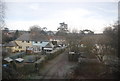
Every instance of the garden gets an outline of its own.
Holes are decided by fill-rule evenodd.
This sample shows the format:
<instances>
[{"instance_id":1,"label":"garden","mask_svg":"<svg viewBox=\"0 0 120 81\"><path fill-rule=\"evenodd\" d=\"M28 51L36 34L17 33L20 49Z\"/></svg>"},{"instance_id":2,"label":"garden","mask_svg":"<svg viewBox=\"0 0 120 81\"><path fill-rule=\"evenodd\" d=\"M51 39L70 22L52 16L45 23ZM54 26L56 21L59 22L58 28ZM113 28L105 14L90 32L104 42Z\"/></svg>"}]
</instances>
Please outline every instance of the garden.
<instances>
[{"instance_id":1,"label":"garden","mask_svg":"<svg viewBox=\"0 0 120 81\"><path fill-rule=\"evenodd\" d=\"M10 71L14 70L14 72L18 73L15 75L10 75L11 79L12 78L14 77L15 78L18 79L25 78L34 74L37 75L35 74L39 73L39 71L42 67L43 69L44 64L48 61L54 58L58 55L62 53L65 49L60 49L58 50L57 50L52 53L47 53L46 55L46 53L42 55L40 54L27 54L22 52L20 53L15 54L10 56L11 60L12 59L14 60L6 64L9 64L11 68ZM23 59L23 61L16 61L16 59L18 59L19 58ZM5 75L4 73L4 76L7 75L8 72L7 71ZM17 74L17 77L15 77L13 76L16 76Z\"/></svg>"}]
</instances>

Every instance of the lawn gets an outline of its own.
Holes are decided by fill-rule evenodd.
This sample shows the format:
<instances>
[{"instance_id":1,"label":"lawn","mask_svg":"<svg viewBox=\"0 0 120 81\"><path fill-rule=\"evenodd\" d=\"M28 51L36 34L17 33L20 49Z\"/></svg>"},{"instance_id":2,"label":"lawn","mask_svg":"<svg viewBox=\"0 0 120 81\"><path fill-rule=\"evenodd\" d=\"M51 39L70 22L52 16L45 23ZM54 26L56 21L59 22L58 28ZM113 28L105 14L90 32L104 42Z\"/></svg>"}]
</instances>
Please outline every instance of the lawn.
<instances>
[{"instance_id":1,"label":"lawn","mask_svg":"<svg viewBox=\"0 0 120 81\"><path fill-rule=\"evenodd\" d=\"M25 63L26 61L28 63L29 62L34 63L37 59L38 58L37 55L27 55L23 57Z\"/></svg>"}]
</instances>

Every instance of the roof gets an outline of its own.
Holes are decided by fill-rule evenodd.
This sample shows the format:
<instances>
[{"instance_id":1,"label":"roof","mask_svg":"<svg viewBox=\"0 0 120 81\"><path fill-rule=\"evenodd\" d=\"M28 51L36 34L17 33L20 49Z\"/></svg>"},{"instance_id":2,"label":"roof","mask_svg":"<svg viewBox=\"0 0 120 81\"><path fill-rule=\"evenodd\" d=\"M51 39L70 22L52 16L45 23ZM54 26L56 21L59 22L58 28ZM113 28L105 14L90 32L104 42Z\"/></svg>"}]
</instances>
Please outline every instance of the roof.
<instances>
[{"instance_id":1,"label":"roof","mask_svg":"<svg viewBox=\"0 0 120 81\"><path fill-rule=\"evenodd\" d=\"M40 43L41 48L42 47L45 47L49 42L44 42Z\"/></svg>"},{"instance_id":2,"label":"roof","mask_svg":"<svg viewBox=\"0 0 120 81\"><path fill-rule=\"evenodd\" d=\"M61 36L48 36L49 39L61 40L65 40L65 37Z\"/></svg>"},{"instance_id":3,"label":"roof","mask_svg":"<svg viewBox=\"0 0 120 81\"><path fill-rule=\"evenodd\" d=\"M49 43L44 47L49 48L53 47L53 44L51 43Z\"/></svg>"},{"instance_id":4,"label":"roof","mask_svg":"<svg viewBox=\"0 0 120 81\"><path fill-rule=\"evenodd\" d=\"M1 43L0 46L3 46Z\"/></svg>"},{"instance_id":5,"label":"roof","mask_svg":"<svg viewBox=\"0 0 120 81\"><path fill-rule=\"evenodd\" d=\"M32 40L30 38L30 34L28 33L24 33L26 34L23 34L18 38L15 40L23 41L23 40L27 41L28 40Z\"/></svg>"},{"instance_id":6,"label":"roof","mask_svg":"<svg viewBox=\"0 0 120 81\"><path fill-rule=\"evenodd\" d=\"M18 58L14 60L17 60L15 61L21 62L25 59L19 58Z\"/></svg>"},{"instance_id":7,"label":"roof","mask_svg":"<svg viewBox=\"0 0 120 81\"><path fill-rule=\"evenodd\" d=\"M38 34L40 35L35 35L28 33L24 33L26 34L22 34L18 39L15 40L24 41L49 41L47 37L48 36L42 35Z\"/></svg>"},{"instance_id":8,"label":"roof","mask_svg":"<svg viewBox=\"0 0 120 81\"><path fill-rule=\"evenodd\" d=\"M3 59L6 60L8 62L10 62L14 60L9 57Z\"/></svg>"},{"instance_id":9,"label":"roof","mask_svg":"<svg viewBox=\"0 0 120 81\"><path fill-rule=\"evenodd\" d=\"M34 41L49 41L48 37L46 35L42 35L40 34L38 35L29 35L31 36L31 40Z\"/></svg>"},{"instance_id":10,"label":"roof","mask_svg":"<svg viewBox=\"0 0 120 81\"><path fill-rule=\"evenodd\" d=\"M69 54L75 54L75 52L69 52Z\"/></svg>"},{"instance_id":11,"label":"roof","mask_svg":"<svg viewBox=\"0 0 120 81\"><path fill-rule=\"evenodd\" d=\"M16 42L15 41L11 41L11 42L4 44L4 46L9 47L11 47L18 46Z\"/></svg>"}]
</instances>

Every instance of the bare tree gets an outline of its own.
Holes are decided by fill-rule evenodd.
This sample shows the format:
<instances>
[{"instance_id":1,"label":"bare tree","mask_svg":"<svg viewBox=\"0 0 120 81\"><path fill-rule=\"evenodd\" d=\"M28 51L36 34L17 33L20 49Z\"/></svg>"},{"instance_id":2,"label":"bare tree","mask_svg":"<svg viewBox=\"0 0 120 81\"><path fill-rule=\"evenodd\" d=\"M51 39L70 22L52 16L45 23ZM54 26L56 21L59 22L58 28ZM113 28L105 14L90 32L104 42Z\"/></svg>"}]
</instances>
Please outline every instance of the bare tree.
<instances>
[{"instance_id":1,"label":"bare tree","mask_svg":"<svg viewBox=\"0 0 120 81\"><path fill-rule=\"evenodd\" d=\"M41 33L39 32L43 29L41 27L37 25L34 25L30 27L30 33L32 34L36 34Z\"/></svg>"},{"instance_id":2,"label":"bare tree","mask_svg":"<svg viewBox=\"0 0 120 81\"><path fill-rule=\"evenodd\" d=\"M43 27L42 30L45 31L47 30L47 27Z\"/></svg>"},{"instance_id":3,"label":"bare tree","mask_svg":"<svg viewBox=\"0 0 120 81\"><path fill-rule=\"evenodd\" d=\"M4 28L5 24L5 8L6 10L5 2L2 0L0 0L0 29Z\"/></svg>"},{"instance_id":4,"label":"bare tree","mask_svg":"<svg viewBox=\"0 0 120 81\"><path fill-rule=\"evenodd\" d=\"M94 34L94 32L90 30L86 29L84 30L80 30L80 33L85 35L86 34Z\"/></svg>"},{"instance_id":5,"label":"bare tree","mask_svg":"<svg viewBox=\"0 0 120 81\"><path fill-rule=\"evenodd\" d=\"M2 30L5 26L5 2L2 0L0 0L0 45L2 42ZM2 54L2 46L0 46L0 54ZM2 62L2 58L1 57L3 56L0 56L0 62ZM2 78L2 76L0 76L0 81ZM1 72L3 71L0 71L0 75L2 75ZM2 70L1 67L0 70Z\"/></svg>"},{"instance_id":6,"label":"bare tree","mask_svg":"<svg viewBox=\"0 0 120 81\"><path fill-rule=\"evenodd\" d=\"M81 37L79 35L77 31L77 29L73 29L72 32L73 33L68 33L66 37L66 39L69 45L70 50L68 51L72 51L78 53L80 51L79 46L80 41Z\"/></svg>"},{"instance_id":7,"label":"bare tree","mask_svg":"<svg viewBox=\"0 0 120 81\"><path fill-rule=\"evenodd\" d=\"M43 27L43 28L38 25L34 25L30 27L30 33L34 35L40 34L43 35L41 34L46 35L47 33L46 32L47 28L45 27Z\"/></svg>"},{"instance_id":8,"label":"bare tree","mask_svg":"<svg viewBox=\"0 0 120 81\"><path fill-rule=\"evenodd\" d=\"M108 27L106 27L104 31L103 30L104 35L112 39L108 41L110 41L109 46L112 46L110 47L115 48L116 51L118 51L118 44L119 40L118 42L119 36L118 38L119 34L118 36L119 28L118 29L119 25L117 21L116 23Z\"/></svg>"},{"instance_id":9,"label":"bare tree","mask_svg":"<svg viewBox=\"0 0 120 81\"><path fill-rule=\"evenodd\" d=\"M78 32L78 30L74 28L72 31L73 34L77 34Z\"/></svg>"}]
</instances>

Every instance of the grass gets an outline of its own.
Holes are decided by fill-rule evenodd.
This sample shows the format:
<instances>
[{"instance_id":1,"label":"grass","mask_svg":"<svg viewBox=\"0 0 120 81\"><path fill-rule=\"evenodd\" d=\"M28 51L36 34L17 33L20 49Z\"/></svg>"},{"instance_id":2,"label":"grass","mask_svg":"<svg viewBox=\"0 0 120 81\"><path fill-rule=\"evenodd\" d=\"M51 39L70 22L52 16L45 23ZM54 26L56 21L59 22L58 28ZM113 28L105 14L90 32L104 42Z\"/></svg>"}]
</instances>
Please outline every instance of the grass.
<instances>
[{"instance_id":1,"label":"grass","mask_svg":"<svg viewBox=\"0 0 120 81\"><path fill-rule=\"evenodd\" d=\"M20 75L23 75L23 78L27 79L34 75L37 76L38 75L36 71L35 70L35 63L34 62L32 63L25 63L25 61L29 61L29 59L37 61L36 60L36 56L38 55L34 54L36 55L30 54L28 54L23 57L24 61L23 63L16 63L17 70ZM46 62L52 59L63 52L65 50L60 50L54 53L49 56L46 57L49 59L46 59ZM39 69L44 68L44 66L45 62L37 64L39 65ZM38 57L38 59L39 59L39 58Z\"/></svg>"},{"instance_id":2,"label":"grass","mask_svg":"<svg viewBox=\"0 0 120 81\"><path fill-rule=\"evenodd\" d=\"M23 57L24 61L24 62L35 61L36 59L36 55L27 55Z\"/></svg>"}]
</instances>

